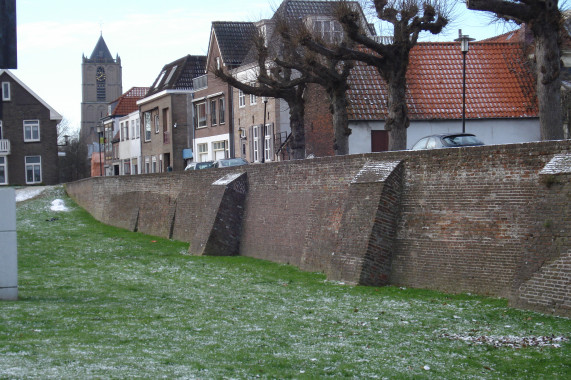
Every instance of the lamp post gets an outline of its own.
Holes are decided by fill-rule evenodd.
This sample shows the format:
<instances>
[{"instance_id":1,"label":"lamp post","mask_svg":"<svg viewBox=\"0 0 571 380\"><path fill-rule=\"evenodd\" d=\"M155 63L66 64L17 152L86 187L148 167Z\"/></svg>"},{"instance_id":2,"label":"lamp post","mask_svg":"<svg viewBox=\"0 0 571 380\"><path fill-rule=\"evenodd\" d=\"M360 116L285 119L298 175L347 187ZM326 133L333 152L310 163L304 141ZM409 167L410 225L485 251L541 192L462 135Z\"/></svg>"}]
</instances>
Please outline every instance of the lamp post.
<instances>
[{"instance_id":1,"label":"lamp post","mask_svg":"<svg viewBox=\"0 0 571 380\"><path fill-rule=\"evenodd\" d=\"M262 131L261 142L262 140L261 149L262 147L261 163L265 163L265 151L266 121L266 116L267 112L266 112L268 100L268 98L264 96L263 98L262 96L262 100L264 104L264 113Z\"/></svg>"},{"instance_id":2,"label":"lamp post","mask_svg":"<svg viewBox=\"0 0 571 380\"><path fill-rule=\"evenodd\" d=\"M462 31L463 30L459 29L459 37L453 41L459 41L460 43L461 50L463 57L463 99L462 122L462 133L465 133L465 124L466 102L466 58L469 48L469 42L476 40L473 38L471 38L467 35L462 35Z\"/></svg>"},{"instance_id":3,"label":"lamp post","mask_svg":"<svg viewBox=\"0 0 571 380\"><path fill-rule=\"evenodd\" d=\"M104 131L103 127L101 124L97 124L96 129L98 135L99 141L99 145L98 143L99 148L100 162L100 176L103 176L102 169L103 165L102 156L101 142Z\"/></svg>"}]
</instances>

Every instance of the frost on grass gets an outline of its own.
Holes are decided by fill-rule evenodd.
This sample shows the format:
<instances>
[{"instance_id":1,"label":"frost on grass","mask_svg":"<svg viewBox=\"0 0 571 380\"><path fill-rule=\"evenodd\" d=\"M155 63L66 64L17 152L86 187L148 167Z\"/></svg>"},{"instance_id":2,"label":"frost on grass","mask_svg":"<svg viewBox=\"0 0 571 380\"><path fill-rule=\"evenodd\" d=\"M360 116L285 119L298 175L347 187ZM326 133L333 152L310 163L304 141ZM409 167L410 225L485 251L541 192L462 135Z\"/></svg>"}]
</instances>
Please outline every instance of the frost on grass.
<instances>
[{"instance_id":1,"label":"frost on grass","mask_svg":"<svg viewBox=\"0 0 571 380\"><path fill-rule=\"evenodd\" d=\"M499 336L452 334L445 333L440 336L446 338L453 340L459 340L478 345L489 345L498 348L503 347L514 348L537 347L549 347L559 348L561 347L561 343L570 340L566 337L562 336Z\"/></svg>"}]
</instances>

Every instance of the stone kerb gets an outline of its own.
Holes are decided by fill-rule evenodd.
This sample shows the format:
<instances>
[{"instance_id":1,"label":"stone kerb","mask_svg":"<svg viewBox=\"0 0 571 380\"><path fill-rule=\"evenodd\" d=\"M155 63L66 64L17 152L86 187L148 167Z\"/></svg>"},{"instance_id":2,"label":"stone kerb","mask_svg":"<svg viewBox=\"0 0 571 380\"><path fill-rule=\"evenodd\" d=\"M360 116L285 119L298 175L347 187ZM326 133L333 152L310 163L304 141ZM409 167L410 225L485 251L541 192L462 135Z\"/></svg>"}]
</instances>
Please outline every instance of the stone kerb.
<instances>
[{"instance_id":1,"label":"stone kerb","mask_svg":"<svg viewBox=\"0 0 571 380\"><path fill-rule=\"evenodd\" d=\"M248 188L246 172L230 173L213 182L207 192L206 203L198 220L195 234L190 240L189 253L193 255L230 256L239 254L239 246L242 228L244 205Z\"/></svg>"},{"instance_id":2,"label":"stone kerb","mask_svg":"<svg viewBox=\"0 0 571 380\"><path fill-rule=\"evenodd\" d=\"M379 161L367 162L350 183L347 202L341 220L336 248L331 257L331 264L327 272L328 279L342 281L353 284L374 285L387 285L389 277L396 223L399 211L398 207L402 190L403 166L400 160L393 161Z\"/></svg>"}]
</instances>

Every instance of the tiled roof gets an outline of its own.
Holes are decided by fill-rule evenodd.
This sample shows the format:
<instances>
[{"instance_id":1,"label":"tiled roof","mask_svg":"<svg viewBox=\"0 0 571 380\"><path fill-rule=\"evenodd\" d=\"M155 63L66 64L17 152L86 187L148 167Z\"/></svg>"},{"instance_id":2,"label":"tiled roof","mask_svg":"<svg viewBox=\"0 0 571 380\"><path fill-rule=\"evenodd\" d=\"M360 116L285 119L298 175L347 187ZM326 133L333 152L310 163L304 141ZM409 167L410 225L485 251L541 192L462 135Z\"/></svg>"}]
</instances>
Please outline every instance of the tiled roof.
<instances>
[{"instance_id":1,"label":"tiled roof","mask_svg":"<svg viewBox=\"0 0 571 380\"><path fill-rule=\"evenodd\" d=\"M279 17L282 18L296 19L312 15L327 15L332 13L335 3L330 1L293 0L284 0L281 4L277 11L275 13L273 18Z\"/></svg>"},{"instance_id":2,"label":"tiled roof","mask_svg":"<svg viewBox=\"0 0 571 380\"><path fill-rule=\"evenodd\" d=\"M466 119L495 118L514 118L539 117L533 77L527 67L521 44L513 43L477 42L471 44L467 55L466 82ZM462 115L462 56L458 43L445 42L441 43L418 43L411 52L407 78L407 102L410 120L451 119L460 119ZM358 62L349 79L351 88L349 92L349 119L354 120L384 120L387 113L387 96L386 85L375 68Z\"/></svg>"},{"instance_id":3,"label":"tiled roof","mask_svg":"<svg viewBox=\"0 0 571 380\"><path fill-rule=\"evenodd\" d=\"M252 44L252 38L256 30L255 24L251 22L230 22L216 21L212 23L212 27L215 34L223 61L228 67L235 67L241 64L249 50Z\"/></svg>"},{"instance_id":4,"label":"tiled roof","mask_svg":"<svg viewBox=\"0 0 571 380\"><path fill-rule=\"evenodd\" d=\"M110 103L115 106L110 116L122 116L127 115L132 112L138 109L136 102L146 96L145 95L149 89L148 87L133 87L123 94L117 99Z\"/></svg>"},{"instance_id":5,"label":"tiled roof","mask_svg":"<svg viewBox=\"0 0 571 380\"><path fill-rule=\"evenodd\" d=\"M205 73L206 61L206 56L196 56L188 55L179 59L164 66L146 95L149 96L167 89L173 89L188 90L192 89L192 79Z\"/></svg>"}]
</instances>

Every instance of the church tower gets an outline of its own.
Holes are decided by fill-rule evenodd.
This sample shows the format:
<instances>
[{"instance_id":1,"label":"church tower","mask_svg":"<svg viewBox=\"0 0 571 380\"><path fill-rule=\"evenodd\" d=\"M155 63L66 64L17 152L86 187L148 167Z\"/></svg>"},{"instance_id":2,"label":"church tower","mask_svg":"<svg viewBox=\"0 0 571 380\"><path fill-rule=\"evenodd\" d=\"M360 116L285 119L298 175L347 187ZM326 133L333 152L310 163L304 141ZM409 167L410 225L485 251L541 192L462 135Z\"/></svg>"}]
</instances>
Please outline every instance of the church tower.
<instances>
[{"instance_id":1,"label":"church tower","mask_svg":"<svg viewBox=\"0 0 571 380\"><path fill-rule=\"evenodd\" d=\"M122 72L121 61L119 55L114 59L101 35L90 57L83 55L82 70L82 92L81 115L81 128L80 132L82 140L88 144L89 156L90 158L93 151L94 142L97 146L98 138L95 127L101 118L106 116L108 112L108 104L122 95Z\"/></svg>"}]
</instances>

